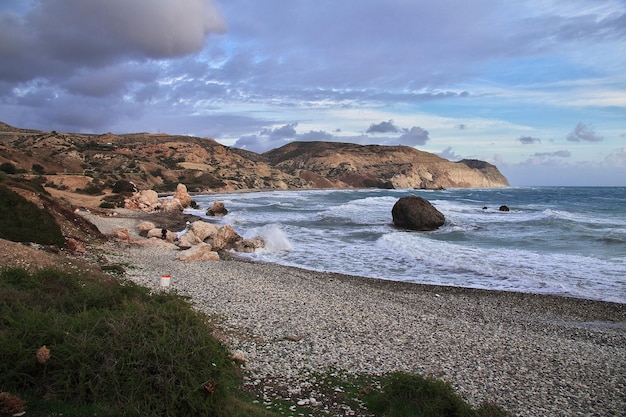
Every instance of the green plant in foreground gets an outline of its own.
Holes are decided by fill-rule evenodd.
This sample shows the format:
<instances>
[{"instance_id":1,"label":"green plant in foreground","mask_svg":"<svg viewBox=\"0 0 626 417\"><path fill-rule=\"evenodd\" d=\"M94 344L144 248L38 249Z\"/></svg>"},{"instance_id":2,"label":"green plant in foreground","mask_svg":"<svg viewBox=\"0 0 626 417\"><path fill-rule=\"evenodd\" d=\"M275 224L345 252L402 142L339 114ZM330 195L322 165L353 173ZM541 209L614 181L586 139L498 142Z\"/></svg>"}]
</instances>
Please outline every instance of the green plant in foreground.
<instances>
[{"instance_id":1,"label":"green plant in foreground","mask_svg":"<svg viewBox=\"0 0 626 417\"><path fill-rule=\"evenodd\" d=\"M369 410L385 417L507 417L507 413L499 407L489 403L485 403L475 410L458 395L450 384L444 381L428 377L423 377L419 375L396 372L387 376L383 382L382 391L373 390L364 397Z\"/></svg>"},{"instance_id":2,"label":"green plant in foreground","mask_svg":"<svg viewBox=\"0 0 626 417\"><path fill-rule=\"evenodd\" d=\"M106 276L88 277L51 270L42 270L31 274L22 269L6 268L0 274L0 350L3 356L0 366L0 391L6 391L28 400L28 415L53 415L144 416L207 416L268 415L235 396L241 381L238 368L234 366L227 350L211 335L211 326L206 317L194 311L186 300L176 294L166 293L150 294L147 289Z\"/></svg>"}]
</instances>

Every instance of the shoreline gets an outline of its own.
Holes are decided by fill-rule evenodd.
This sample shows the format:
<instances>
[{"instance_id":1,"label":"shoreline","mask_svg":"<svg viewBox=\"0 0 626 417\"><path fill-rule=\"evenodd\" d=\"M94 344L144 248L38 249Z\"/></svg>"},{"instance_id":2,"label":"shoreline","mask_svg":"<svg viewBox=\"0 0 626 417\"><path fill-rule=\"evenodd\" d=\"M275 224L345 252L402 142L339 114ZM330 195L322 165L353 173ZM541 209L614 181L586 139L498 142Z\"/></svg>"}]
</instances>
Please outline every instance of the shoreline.
<instances>
[{"instance_id":1,"label":"shoreline","mask_svg":"<svg viewBox=\"0 0 626 417\"><path fill-rule=\"evenodd\" d=\"M245 387L259 394L280 397L317 396L321 403L327 402L321 393L309 392L311 380L324 370L378 375L395 370L434 376L450 382L464 398L474 404L492 400L518 416L567 415L619 415L626 408L626 354L626 309L623 304L550 295L419 284L315 271L230 257L216 262L183 262L174 260L176 250L109 243L105 247L110 262L130 265L126 274L127 279L158 292L160 275L172 276L170 289L188 297L196 309L220 321L216 333L233 352L239 352L245 360ZM119 223L135 224L143 218L106 217L95 220L100 230Z\"/></svg>"}]
</instances>

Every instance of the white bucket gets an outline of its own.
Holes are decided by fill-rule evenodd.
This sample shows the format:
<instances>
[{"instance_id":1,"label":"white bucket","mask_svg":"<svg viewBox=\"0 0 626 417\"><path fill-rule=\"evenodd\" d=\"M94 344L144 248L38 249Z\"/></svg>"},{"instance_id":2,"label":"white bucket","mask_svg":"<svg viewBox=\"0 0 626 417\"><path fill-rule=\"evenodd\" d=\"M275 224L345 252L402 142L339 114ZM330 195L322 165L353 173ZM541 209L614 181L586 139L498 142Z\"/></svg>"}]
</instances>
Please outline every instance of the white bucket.
<instances>
[{"instance_id":1,"label":"white bucket","mask_svg":"<svg viewBox=\"0 0 626 417\"><path fill-rule=\"evenodd\" d=\"M171 276L167 275L163 275L162 277L161 275L160 283L161 287L168 287L170 284Z\"/></svg>"}]
</instances>

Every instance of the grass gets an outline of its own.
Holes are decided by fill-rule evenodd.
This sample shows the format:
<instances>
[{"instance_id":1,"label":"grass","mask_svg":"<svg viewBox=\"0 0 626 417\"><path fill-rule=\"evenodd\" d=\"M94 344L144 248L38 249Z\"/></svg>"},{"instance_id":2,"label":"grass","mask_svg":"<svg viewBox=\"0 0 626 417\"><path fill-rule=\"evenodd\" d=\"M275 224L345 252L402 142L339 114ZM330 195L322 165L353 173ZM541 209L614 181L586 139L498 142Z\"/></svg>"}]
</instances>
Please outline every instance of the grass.
<instances>
[{"instance_id":1,"label":"grass","mask_svg":"<svg viewBox=\"0 0 626 417\"><path fill-rule=\"evenodd\" d=\"M206 317L194 311L185 299L173 293L149 293L147 289L107 276L82 276L51 270L42 270L32 273L16 268L4 268L0 274L0 351L4 353L0 366L0 390L17 395L28 402L28 415L99 416L263 416L271 415L237 393L241 382L240 370L233 363L227 350L211 334L212 327ZM50 354L49 359L42 364L35 356L40 346L46 346Z\"/></svg>"},{"instance_id":2,"label":"grass","mask_svg":"<svg viewBox=\"0 0 626 417\"><path fill-rule=\"evenodd\" d=\"M0 238L11 240L17 242L33 242L48 245L54 245L60 247L64 247L64 239L61 230L53 216L48 211L41 209L35 204L25 199L15 192L5 186L0 184Z\"/></svg>"},{"instance_id":3,"label":"grass","mask_svg":"<svg viewBox=\"0 0 626 417\"><path fill-rule=\"evenodd\" d=\"M365 393L364 399L369 410L374 412L378 415L389 417L505 417L509 415L505 410L491 403L484 403L475 409L468 404L456 393L451 385L444 381L428 377L423 377L419 375L397 372L387 375L382 382L382 389L373 389Z\"/></svg>"}]
</instances>

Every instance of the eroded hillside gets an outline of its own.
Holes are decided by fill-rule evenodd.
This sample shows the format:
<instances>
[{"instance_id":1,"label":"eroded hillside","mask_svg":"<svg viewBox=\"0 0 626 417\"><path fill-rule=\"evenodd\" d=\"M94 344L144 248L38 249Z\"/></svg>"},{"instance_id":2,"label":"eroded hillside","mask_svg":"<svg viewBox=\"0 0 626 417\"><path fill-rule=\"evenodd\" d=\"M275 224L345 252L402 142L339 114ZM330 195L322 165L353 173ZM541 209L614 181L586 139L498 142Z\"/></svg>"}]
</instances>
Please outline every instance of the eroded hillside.
<instances>
[{"instance_id":1,"label":"eroded hillside","mask_svg":"<svg viewBox=\"0 0 626 417\"><path fill-rule=\"evenodd\" d=\"M178 183L185 183L189 191L196 192L263 189L336 188L361 187L398 188L497 187L507 186L508 182L495 166L482 161L469 160L454 163L430 153L403 146L384 146L326 142L294 142L261 155L251 152L224 146L211 139L163 134L137 133L120 135L109 133L98 135L48 132L16 128L0 122L0 163L14 168L17 173L39 175L47 187L95 195L111 188L117 181L124 179L133 183L140 189L151 189L164 192L172 191Z\"/></svg>"}]
</instances>

